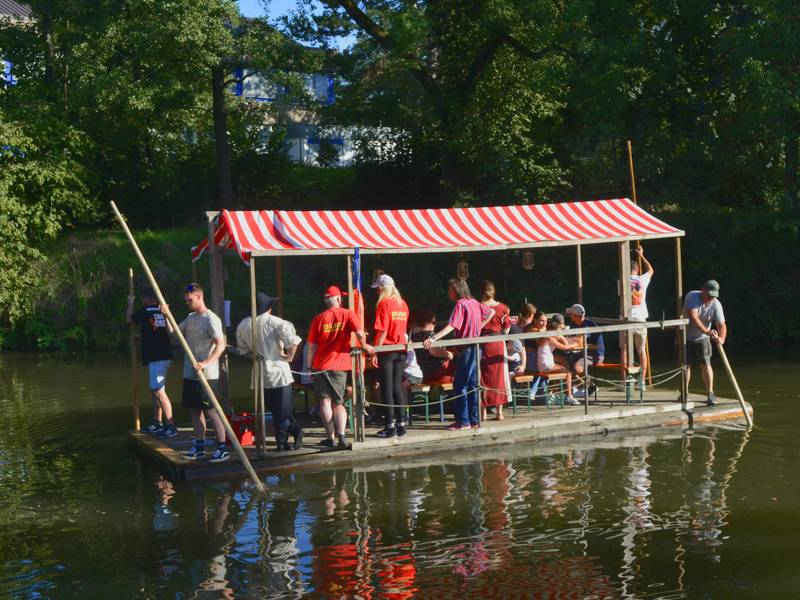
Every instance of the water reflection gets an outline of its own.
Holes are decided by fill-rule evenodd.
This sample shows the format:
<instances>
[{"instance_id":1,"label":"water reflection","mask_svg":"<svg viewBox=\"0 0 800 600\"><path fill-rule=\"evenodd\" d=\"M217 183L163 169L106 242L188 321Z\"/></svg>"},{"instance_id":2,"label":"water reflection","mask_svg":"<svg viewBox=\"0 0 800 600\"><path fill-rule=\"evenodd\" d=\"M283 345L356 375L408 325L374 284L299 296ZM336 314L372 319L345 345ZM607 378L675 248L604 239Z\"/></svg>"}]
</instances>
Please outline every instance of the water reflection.
<instances>
[{"instance_id":1,"label":"water reflection","mask_svg":"<svg viewBox=\"0 0 800 600\"><path fill-rule=\"evenodd\" d=\"M240 484L173 485L158 476L152 489L153 524L156 540L149 546L150 556L139 555L141 572L145 594L161 589L166 582L173 592L201 598L410 598L414 597L571 598L686 598L685 574L719 560L728 518L727 490L748 435L743 431L709 428L692 432L640 436L597 442L581 450L558 444L490 451L482 461L458 454L445 454L443 464L418 461L366 468L270 476L267 495L253 495ZM723 444L717 443L720 435L737 438L737 444Z\"/></svg>"}]
</instances>

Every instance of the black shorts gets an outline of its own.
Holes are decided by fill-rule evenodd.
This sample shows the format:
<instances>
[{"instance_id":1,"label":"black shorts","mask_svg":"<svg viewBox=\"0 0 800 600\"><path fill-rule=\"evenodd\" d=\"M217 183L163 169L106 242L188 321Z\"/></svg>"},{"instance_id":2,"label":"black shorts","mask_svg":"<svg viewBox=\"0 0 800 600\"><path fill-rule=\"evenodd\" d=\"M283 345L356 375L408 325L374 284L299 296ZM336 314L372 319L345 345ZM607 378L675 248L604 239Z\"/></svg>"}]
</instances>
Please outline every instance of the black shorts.
<instances>
[{"instance_id":1,"label":"black shorts","mask_svg":"<svg viewBox=\"0 0 800 600\"><path fill-rule=\"evenodd\" d=\"M711 365L711 355L712 351L711 342L711 338L707 337L692 341L686 341L686 353L684 361L684 365L690 365L693 354L696 354L698 364L703 365Z\"/></svg>"},{"instance_id":2,"label":"black shorts","mask_svg":"<svg viewBox=\"0 0 800 600\"><path fill-rule=\"evenodd\" d=\"M182 407L190 409L203 410L213 409L213 406L201 381L199 380L188 379L184 378L183 382L182 399ZM215 396L218 394L218 380L207 380Z\"/></svg>"}]
</instances>

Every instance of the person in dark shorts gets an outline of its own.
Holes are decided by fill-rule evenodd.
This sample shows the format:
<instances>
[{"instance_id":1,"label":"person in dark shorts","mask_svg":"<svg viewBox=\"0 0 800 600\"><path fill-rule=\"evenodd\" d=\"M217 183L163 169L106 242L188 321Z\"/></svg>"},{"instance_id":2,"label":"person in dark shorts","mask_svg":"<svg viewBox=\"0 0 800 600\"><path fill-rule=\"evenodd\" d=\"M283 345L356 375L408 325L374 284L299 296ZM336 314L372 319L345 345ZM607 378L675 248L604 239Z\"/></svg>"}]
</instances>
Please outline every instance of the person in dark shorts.
<instances>
[{"instance_id":1,"label":"person in dark shorts","mask_svg":"<svg viewBox=\"0 0 800 600\"><path fill-rule=\"evenodd\" d=\"M330 286L324 296L327 310L316 316L312 322L307 343L309 348L308 359L310 373L319 372L313 375L315 394L319 401L321 419L326 432L326 438L319 444L324 446L346 448L347 444L345 433L347 414L344 403L347 392L347 374L351 367L350 355L351 345L351 333L355 334L365 352L370 355L374 354L374 348L366 343L366 337L355 312L342 307L342 292L337 286ZM335 442L334 432L338 438Z\"/></svg>"},{"instance_id":2,"label":"person in dark shorts","mask_svg":"<svg viewBox=\"0 0 800 600\"><path fill-rule=\"evenodd\" d=\"M221 462L230 458L225 446L226 434L220 418L213 406L197 373L202 371L216 397L218 390L219 368L218 359L225 349L223 328L220 319L205 305L202 287L196 283L191 283L184 293L186 305L192 313L178 326L182 333L197 362L192 364L187 353L184 362L182 406L189 409L192 419L195 442L193 448L188 452L181 455L183 459L194 460L205 458L204 444L206 429L205 418L211 421L217 437L217 450L209 462ZM177 337L172 328L168 323L170 335Z\"/></svg>"},{"instance_id":3,"label":"person in dark shorts","mask_svg":"<svg viewBox=\"0 0 800 600\"><path fill-rule=\"evenodd\" d=\"M143 364L149 367L150 385L153 407L153 420L140 430L145 433L157 433L158 438L174 437L178 434L174 421L171 403L165 390L166 377L173 360L172 346L169 336L166 317L159 310L157 297L153 288L147 288L142 291L141 296L143 307L134 313L133 308L135 296L127 296L126 323L140 325L141 329L142 353Z\"/></svg>"},{"instance_id":4,"label":"person in dark shorts","mask_svg":"<svg viewBox=\"0 0 800 600\"><path fill-rule=\"evenodd\" d=\"M707 405L714 405L718 402L713 390L713 371L711 366L712 338L718 346L724 344L727 333L727 328L722 307L718 299L719 293L719 283L714 280L709 280L704 285L702 290L689 292L686 296L683 309L683 316L690 321L686 328L687 341L684 362L686 369L686 383L688 388L692 355L696 355L707 390ZM716 324L717 329L712 329L711 324L713 320Z\"/></svg>"}]
</instances>

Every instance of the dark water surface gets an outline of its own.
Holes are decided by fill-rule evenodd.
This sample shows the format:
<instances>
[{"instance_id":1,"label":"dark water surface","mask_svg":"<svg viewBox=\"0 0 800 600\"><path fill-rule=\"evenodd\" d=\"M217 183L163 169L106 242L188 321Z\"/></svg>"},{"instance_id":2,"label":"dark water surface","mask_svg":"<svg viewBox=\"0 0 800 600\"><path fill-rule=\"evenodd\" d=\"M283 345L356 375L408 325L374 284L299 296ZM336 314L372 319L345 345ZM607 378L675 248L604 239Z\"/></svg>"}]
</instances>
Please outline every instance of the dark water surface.
<instances>
[{"instance_id":1,"label":"dark water surface","mask_svg":"<svg viewBox=\"0 0 800 600\"><path fill-rule=\"evenodd\" d=\"M133 454L123 433L132 426L130 358L126 355L0 355L0 598L440 598L719 598L794 598L800 596L798 561L800 530L797 354L748 357L730 355L746 398L754 405L756 427L749 433L738 419L687 429L674 428L444 454L399 462L378 461L352 468L267 477L267 494L255 495L242 480L197 484L167 481ZM232 394L243 410L249 406L247 366L234 362L234 373L242 383ZM179 404L181 366L177 360L167 385L174 404ZM718 395L734 397L721 365L716 366ZM150 419L149 399L142 393L143 422ZM189 425L188 413L177 409L178 425Z\"/></svg>"}]
</instances>

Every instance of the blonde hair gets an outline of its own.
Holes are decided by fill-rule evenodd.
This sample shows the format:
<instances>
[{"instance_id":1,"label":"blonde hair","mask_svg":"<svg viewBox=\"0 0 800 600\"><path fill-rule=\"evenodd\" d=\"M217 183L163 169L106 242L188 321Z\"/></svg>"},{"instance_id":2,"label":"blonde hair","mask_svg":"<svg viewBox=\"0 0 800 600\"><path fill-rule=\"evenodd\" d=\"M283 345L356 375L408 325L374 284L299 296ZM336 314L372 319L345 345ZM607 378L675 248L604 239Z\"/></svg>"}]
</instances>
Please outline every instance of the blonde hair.
<instances>
[{"instance_id":1,"label":"blonde hair","mask_svg":"<svg viewBox=\"0 0 800 600\"><path fill-rule=\"evenodd\" d=\"M399 302L402 298L398 289L393 285L382 285L378 287L380 291L378 299L377 304L390 297L395 296Z\"/></svg>"}]
</instances>

